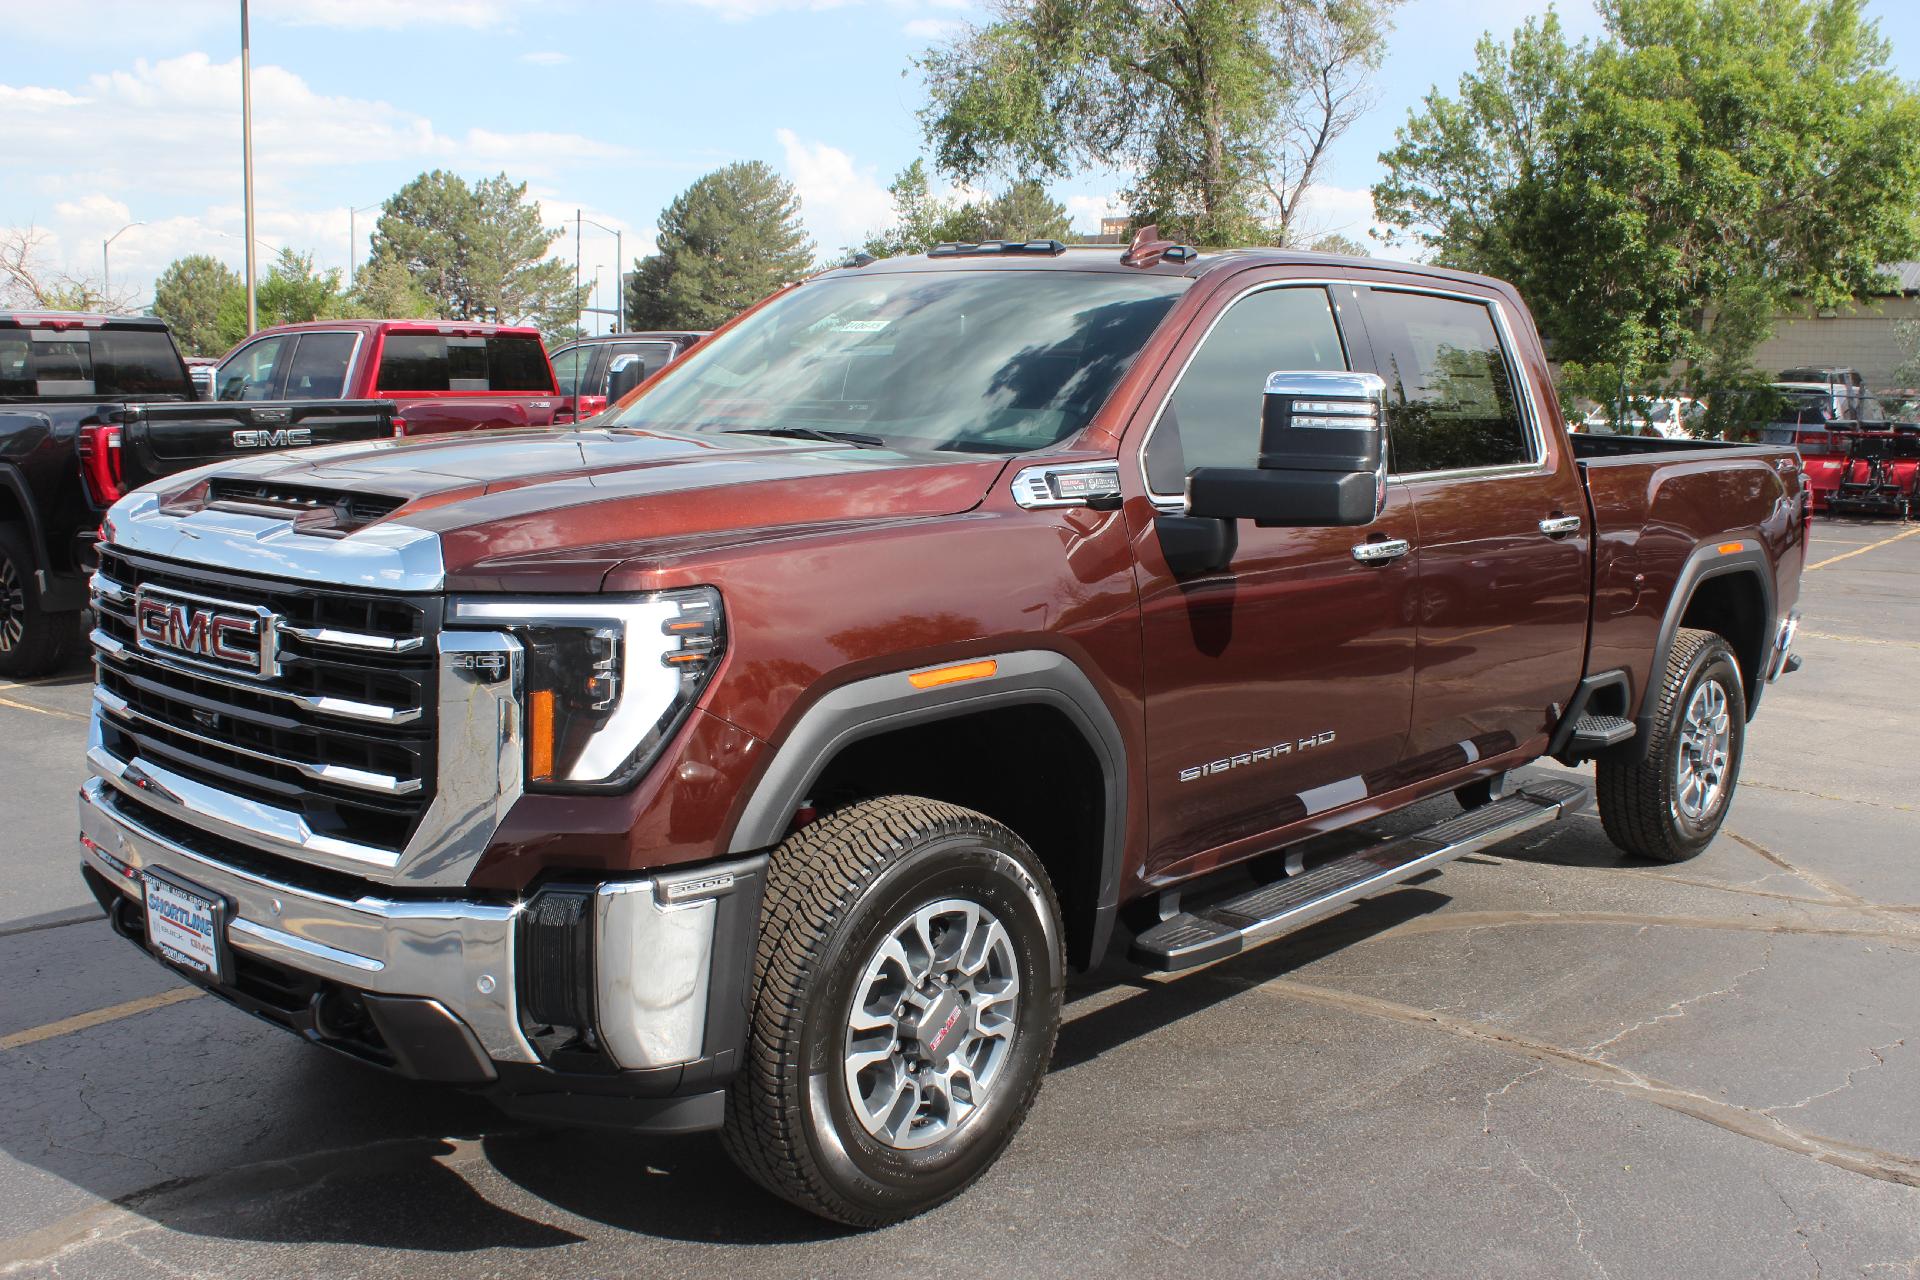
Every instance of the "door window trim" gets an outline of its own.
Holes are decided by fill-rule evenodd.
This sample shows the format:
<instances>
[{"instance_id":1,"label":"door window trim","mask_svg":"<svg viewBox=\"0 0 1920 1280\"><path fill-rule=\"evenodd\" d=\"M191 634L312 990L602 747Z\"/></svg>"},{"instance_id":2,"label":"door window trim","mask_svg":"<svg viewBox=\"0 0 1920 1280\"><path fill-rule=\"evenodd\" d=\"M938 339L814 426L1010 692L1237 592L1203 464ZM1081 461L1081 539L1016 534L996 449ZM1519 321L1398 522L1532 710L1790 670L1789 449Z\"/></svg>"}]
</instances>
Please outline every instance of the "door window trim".
<instances>
[{"instance_id":1,"label":"door window trim","mask_svg":"<svg viewBox=\"0 0 1920 1280\"><path fill-rule=\"evenodd\" d=\"M1374 292L1416 294L1471 302L1486 307L1492 315L1496 336L1511 384L1519 390L1519 408L1536 452L1536 458L1525 462L1389 474L1390 482L1410 483L1434 480L1463 480L1551 474L1554 469L1549 463L1546 435L1531 381L1515 358L1516 344L1501 300L1467 293L1421 286L1357 282ZM1367 309L1363 300L1360 305L1364 317Z\"/></svg>"},{"instance_id":2,"label":"door window trim","mask_svg":"<svg viewBox=\"0 0 1920 1280\"><path fill-rule=\"evenodd\" d=\"M1502 299L1434 286L1378 282L1359 277L1287 277L1254 283L1232 297L1210 321L1156 407L1151 422L1136 451L1135 459L1145 493L1157 509L1177 513L1185 510L1185 496L1155 492L1147 473L1146 452L1159 423L1200 349L1231 308L1252 294L1276 288L1317 287L1326 288L1349 369L1353 362L1353 346L1333 290L1344 286L1354 291L1353 299L1365 325L1367 307L1357 292L1363 288L1370 291L1420 294L1483 305L1492 313L1497 338L1512 381L1520 388L1524 424L1531 435L1537 454L1536 460L1485 467L1389 474L1390 485L1441 479L1469 480L1552 473L1544 428L1532 382L1513 355L1517 348Z\"/></svg>"},{"instance_id":3,"label":"door window trim","mask_svg":"<svg viewBox=\"0 0 1920 1280\"><path fill-rule=\"evenodd\" d=\"M1136 451L1136 463L1145 492L1156 507L1172 511L1184 511L1186 496L1165 494L1154 490L1147 470L1147 452L1167 408L1179 390L1193 362L1220 322L1242 301L1255 294L1283 288L1319 288L1325 293L1347 369L1351 370L1353 359L1352 344L1340 317L1339 304L1330 291L1341 285L1355 285L1357 281L1329 278L1284 277L1256 282L1232 297L1209 321L1205 330L1188 351L1179 371L1155 408L1152 420Z\"/></svg>"}]
</instances>

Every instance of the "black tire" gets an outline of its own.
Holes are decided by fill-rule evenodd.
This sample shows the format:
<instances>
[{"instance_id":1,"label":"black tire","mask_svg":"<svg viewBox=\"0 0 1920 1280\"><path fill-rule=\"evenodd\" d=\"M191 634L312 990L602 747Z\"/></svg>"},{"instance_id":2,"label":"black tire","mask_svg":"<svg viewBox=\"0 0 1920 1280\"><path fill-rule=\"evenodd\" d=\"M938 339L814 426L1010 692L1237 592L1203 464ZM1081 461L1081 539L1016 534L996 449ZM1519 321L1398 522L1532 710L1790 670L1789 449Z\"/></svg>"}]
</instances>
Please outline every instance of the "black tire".
<instances>
[{"instance_id":1,"label":"black tire","mask_svg":"<svg viewBox=\"0 0 1920 1280\"><path fill-rule=\"evenodd\" d=\"M1673 864L1694 857L1713 840L1730 806L1737 783L1744 742L1746 699L1738 663L1726 641L1716 633L1684 628L1676 634L1663 676L1649 750L1639 762L1601 757L1596 770L1598 808L1608 839L1624 852ZM1686 745L1683 720L1698 691L1709 682L1718 683L1728 705L1725 765L1716 771L1721 781L1717 794L1695 814L1683 803L1678 775Z\"/></svg>"},{"instance_id":2,"label":"black tire","mask_svg":"<svg viewBox=\"0 0 1920 1280\"><path fill-rule=\"evenodd\" d=\"M53 672L75 657L82 644L79 612L48 612L42 608L31 548L25 529L18 524L0 523L0 677L28 678Z\"/></svg>"},{"instance_id":3,"label":"black tire","mask_svg":"<svg viewBox=\"0 0 1920 1280\"><path fill-rule=\"evenodd\" d=\"M751 988L750 1033L743 1065L732 1088L722 1141L740 1168L772 1192L821 1217L861 1228L876 1227L917 1215L959 1194L993 1164L1026 1117L1050 1062L1059 1022L1064 966L1057 902L1046 873L1018 835L977 812L922 798L893 796L853 804L792 835L772 855ZM878 947L917 912L955 898L984 907L1002 924L1019 979L1012 1035L985 1099L947 1134L927 1146L908 1150L881 1140L858 1119L850 1098L845 1054L852 1003Z\"/></svg>"}]
</instances>

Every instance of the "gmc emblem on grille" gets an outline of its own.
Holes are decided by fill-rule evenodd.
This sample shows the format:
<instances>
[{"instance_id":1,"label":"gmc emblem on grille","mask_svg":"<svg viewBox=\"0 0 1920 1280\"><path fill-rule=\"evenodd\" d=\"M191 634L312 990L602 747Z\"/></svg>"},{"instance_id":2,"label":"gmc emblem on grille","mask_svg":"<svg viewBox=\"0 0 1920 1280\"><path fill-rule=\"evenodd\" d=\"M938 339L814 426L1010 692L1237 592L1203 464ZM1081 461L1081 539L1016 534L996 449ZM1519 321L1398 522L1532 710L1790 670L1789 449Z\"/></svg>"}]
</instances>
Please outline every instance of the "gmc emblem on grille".
<instances>
[{"instance_id":1,"label":"gmc emblem on grille","mask_svg":"<svg viewBox=\"0 0 1920 1280\"><path fill-rule=\"evenodd\" d=\"M144 649L200 665L264 680L278 674L275 616L263 607L225 602L183 593L170 592L142 585L136 591L134 614L138 644Z\"/></svg>"},{"instance_id":2,"label":"gmc emblem on grille","mask_svg":"<svg viewBox=\"0 0 1920 1280\"><path fill-rule=\"evenodd\" d=\"M274 449L306 446L312 444L312 428L281 428L277 429L245 429L232 431L232 440L235 447L245 449Z\"/></svg>"}]
</instances>

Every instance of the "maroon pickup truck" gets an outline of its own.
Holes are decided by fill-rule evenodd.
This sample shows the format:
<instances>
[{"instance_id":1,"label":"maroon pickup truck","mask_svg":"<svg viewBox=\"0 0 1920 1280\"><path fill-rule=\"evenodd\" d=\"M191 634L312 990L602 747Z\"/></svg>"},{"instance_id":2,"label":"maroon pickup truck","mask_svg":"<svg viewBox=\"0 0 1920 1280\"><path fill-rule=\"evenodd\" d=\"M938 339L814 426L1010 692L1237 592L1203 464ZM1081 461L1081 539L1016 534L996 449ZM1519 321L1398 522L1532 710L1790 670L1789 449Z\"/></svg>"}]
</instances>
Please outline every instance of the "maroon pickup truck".
<instances>
[{"instance_id":1,"label":"maroon pickup truck","mask_svg":"<svg viewBox=\"0 0 1920 1280\"><path fill-rule=\"evenodd\" d=\"M1791 652L1805 537L1800 469L1791 449L1567 435L1530 316L1507 284L1432 268L1275 251L1203 253L1161 242L1079 249L1042 242L961 246L828 272L774 295L671 365L594 427L264 456L146 487L111 510L93 585L99 682L80 812L83 871L118 931L238 1007L370 1064L485 1091L518 1115L660 1133L713 1129L759 1183L825 1217L871 1227L955 1196L999 1156L1035 1099L1052 1053L1066 975L1114 959L1169 972L1229 956L1585 804L1587 786L1515 769L1544 757L1593 762L1604 829L1628 855L1675 862L1707 845L1732 804L1748 724ZM1356 841L1356 825L1447 793L1464 811L1416 834Z\"/></svg>"},{"instance_id":2,"label":"maroon pickup truck","mask_svg":"<svg viewBox=\"0 0 1920 1280\"><path fill-rule=\"evenodd\" d=\"M212 399L227 401L331 400L372 398L395 403L400 411L396 432L409 436L504 427L542 427L554 424L563 400L537 328L425 320L338 320L285 325L260 330L224 356L211 375Z\"/></svg>"}]
</instances>

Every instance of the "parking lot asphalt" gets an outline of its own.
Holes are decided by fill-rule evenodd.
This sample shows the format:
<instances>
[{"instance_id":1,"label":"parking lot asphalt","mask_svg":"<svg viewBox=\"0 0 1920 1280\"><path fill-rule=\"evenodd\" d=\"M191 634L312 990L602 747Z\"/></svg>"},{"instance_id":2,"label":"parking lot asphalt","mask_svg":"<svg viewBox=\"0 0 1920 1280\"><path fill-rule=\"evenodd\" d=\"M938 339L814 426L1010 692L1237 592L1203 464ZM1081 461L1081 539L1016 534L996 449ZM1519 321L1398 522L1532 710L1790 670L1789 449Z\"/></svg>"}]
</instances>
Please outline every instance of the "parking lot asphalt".
<instances>
[{"instance_id":1,"label":"parking lot asphalt","mask_svg":"<svg viewBox=\"0 0 1920 1280\"><path fill-rule=\"evenodd\" d=\"M186 986L107 931L76 875L73 793L82 775L86 674L0 689L0 1275L582 1276L1058 1275L1565 1276L1920 1276L1920 775L1911 741L1920 676L1920 526L1818 522L1803 596L1805 669L1772 688L1750 733L1741 787L1723 835L1698 859L1674 868L1624 859L1582 815L1470 857L1284 941L1173 981L1123 977L1073 991L1051 1075L1028 1124L995 1170L968 1195L918 1220L870 1234L842 1232L773 1201L733 1171L715 1142L534 1129L462 1094L398 1081L300 1043ZM1413 827L1449 812L1449 799L1398 818Z\"/></svg>"}]
</instances>

